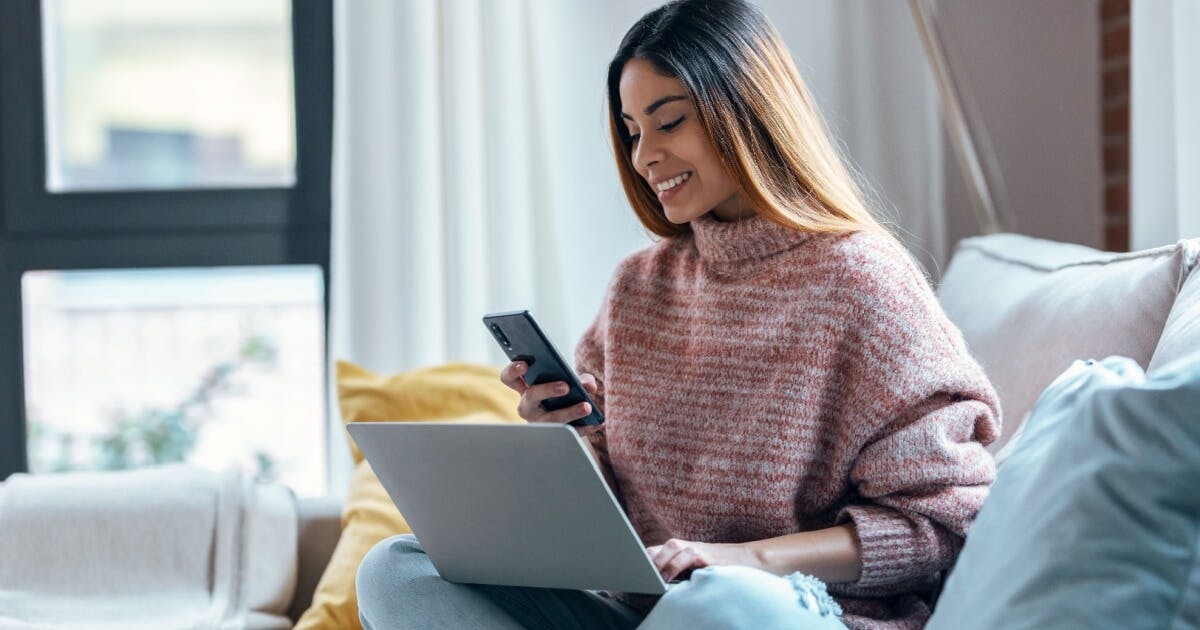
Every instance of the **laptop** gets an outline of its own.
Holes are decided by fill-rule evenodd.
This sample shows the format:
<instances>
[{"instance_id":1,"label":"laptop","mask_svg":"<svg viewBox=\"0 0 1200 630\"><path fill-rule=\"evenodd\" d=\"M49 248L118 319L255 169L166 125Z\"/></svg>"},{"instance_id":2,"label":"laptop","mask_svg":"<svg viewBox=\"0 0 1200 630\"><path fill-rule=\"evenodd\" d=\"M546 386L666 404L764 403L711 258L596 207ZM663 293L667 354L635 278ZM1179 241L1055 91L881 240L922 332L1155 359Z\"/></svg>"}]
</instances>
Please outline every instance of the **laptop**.
<instances>
[{"instance_id":1,"label":"laptop","mask_svg":"<svg viewBox=\"0 0 1200 630\"><path fill-rule=\"evenodd\" d=\"M442 577L451 582L573 589L603 590L662 595L668 588L575 430L567 425L405 422L354 422L346 427Z\"/></svg>"}]
</instances>

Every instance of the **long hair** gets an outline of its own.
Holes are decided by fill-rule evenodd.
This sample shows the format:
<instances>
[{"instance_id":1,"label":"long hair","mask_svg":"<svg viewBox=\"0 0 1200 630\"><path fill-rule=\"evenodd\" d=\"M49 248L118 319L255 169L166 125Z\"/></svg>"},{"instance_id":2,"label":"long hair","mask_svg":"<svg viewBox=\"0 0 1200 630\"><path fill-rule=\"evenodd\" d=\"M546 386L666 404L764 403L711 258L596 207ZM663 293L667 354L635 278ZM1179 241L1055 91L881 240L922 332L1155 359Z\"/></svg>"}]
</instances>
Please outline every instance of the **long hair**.
<instances>
[{"instance_id":1,"label":"long hair","mask_svg":"<svg viewBox=\"0 0 1200 630\"><path fill-rule=\"evenodd\" d=\"M831 141L825 125L781 37L759 9L743 0L675 0L643 16L626 34L610 64L607 79L610 134L623 188L641 223L653 233L665 237L688 232L691 226L670 223L649 184L638 175L632 162L628 131L621 120L620 77L627 62L635 58L649 61L660 73L678 79L688 91L705 133L752 208L766 220L794 229L812 232L886 231L867 209L862 194Z\"/></svg>"}]
</instances>

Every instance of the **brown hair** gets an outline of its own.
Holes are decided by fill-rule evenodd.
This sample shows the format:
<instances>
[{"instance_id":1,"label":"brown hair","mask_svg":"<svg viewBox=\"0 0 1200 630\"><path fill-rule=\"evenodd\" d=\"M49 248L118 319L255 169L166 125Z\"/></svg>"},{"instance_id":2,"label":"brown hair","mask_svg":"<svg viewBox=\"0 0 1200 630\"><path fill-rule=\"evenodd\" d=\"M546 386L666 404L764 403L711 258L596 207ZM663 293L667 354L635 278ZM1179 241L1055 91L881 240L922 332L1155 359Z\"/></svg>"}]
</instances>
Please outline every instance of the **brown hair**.
<instances>
[{"instance_id":1,"label":"brown hair","mask_svg":"<svg viewBox=\"0 0 1200 630\"><path fill-rule=\"evenodd\" d=\"M664 237L690 232L690 226L670 223L650 186L637 174L631 159L628 132L621 120L620 77L626 63L635 58L646 60L662 73L680 80L690 95L706 134L751 206L762 217L780 225L809 232L886 231L867 209L861 192L830 139L828 131L781 37L758 8L742 0L675 0L645 15L627 32L609 66L607 80L610 134L623 187L640 221L653 233Z\"/></svg>"}]
</instances>

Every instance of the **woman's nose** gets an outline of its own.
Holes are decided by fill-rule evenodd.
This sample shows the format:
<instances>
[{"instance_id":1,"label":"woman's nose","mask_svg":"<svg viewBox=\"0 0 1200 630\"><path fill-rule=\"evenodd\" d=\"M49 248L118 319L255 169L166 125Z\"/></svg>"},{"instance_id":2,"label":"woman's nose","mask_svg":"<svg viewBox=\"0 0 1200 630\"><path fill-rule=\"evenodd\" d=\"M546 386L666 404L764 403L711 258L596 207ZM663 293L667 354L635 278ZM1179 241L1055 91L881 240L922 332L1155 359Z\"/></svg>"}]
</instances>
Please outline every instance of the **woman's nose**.
<instances>
[{"instance_id":1,"label":"woman's nose","mask_svg":"<svg viewBox=\"0 0 1200 630\"><path fill-rule=\"evenodd\" d=\"M642 138L635 147L634 163L643 171L647 171L652 165L661 161L663 152L660 146L654 143L653 140L646 140Z\"/></svg>"}]
</instances>

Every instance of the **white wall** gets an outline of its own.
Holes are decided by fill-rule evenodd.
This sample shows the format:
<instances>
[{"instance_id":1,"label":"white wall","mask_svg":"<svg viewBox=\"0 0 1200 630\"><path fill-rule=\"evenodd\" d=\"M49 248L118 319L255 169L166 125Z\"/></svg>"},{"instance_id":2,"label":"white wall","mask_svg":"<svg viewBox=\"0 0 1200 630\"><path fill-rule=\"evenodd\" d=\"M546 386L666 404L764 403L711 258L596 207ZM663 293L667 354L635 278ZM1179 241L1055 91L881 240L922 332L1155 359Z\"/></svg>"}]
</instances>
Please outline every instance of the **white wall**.
<instances>
[{"instance_id":1,"label":"white wall","mask_svg":"<svg viewBox=\"0 0 1200 630\"><path fill-rule=\"evenodd\" d=\"M1052 2L976 0L958 0L937 3L949 44L955 47L961 62L960 78L973 90L997 155L1006 186L996 202L1009 210L1015 219L1009 230L1038 237L1102 247L1103 239L1099 16L1096 0L1056 0ZM945 199L950 243L979 232L962 179L953 160L946 160Z\"/></svg>"}]
</instances>

